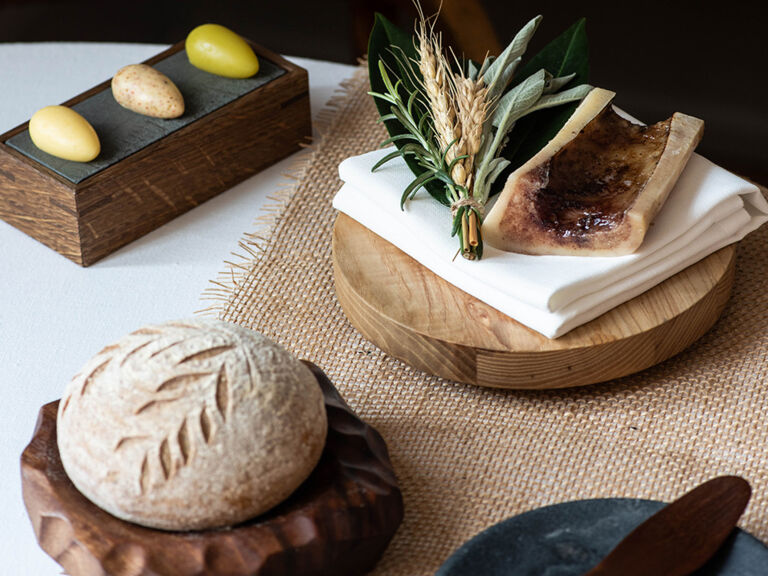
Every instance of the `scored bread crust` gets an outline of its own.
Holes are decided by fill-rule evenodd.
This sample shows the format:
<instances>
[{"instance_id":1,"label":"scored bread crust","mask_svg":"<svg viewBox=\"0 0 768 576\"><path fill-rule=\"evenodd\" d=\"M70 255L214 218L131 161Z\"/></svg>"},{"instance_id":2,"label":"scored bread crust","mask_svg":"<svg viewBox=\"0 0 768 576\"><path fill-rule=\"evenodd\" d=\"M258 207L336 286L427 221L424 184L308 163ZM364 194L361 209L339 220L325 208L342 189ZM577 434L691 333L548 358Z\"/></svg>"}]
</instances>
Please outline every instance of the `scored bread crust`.
<instances>
[{"instance_id":1,"label":"scored bread crust","mask_svg":"<svg viewBox=\"0 0 768 576\"><path fill-rule=\"evenodd\" d=\"M677 112L668 120L669 128L663 151L644 186L634 191L632 200L624 209L620 219L613 225L589 230L581 234L565 234L558 230L539 212L538 201L549 180L550 160L568 144L575 140L596 117L610 106L616 93L595 87L585 98L557 135L533 157L510 175L499 198L483 222L482 231L484 239L488 244L502 250L522 253L591 256L612 256L632 253L640 246L651 223L670 193L702 135L704 121Z\"/></svg>"},{"instance_id":2,"label":"scored bread crust","mask_svg":"<svg viewBox=\"0 0 768 576\"><path fill-rule=\"evenodd\" d=\"M221 321L195 319L144 327L99 352L68 385L59 406L57 422L58 446L65 471L78 490L96 505L119 518L145 526L169 530L198 530L232 525L253 518L286 499L311 474L325 447L327 424L323 394L311 370L283 349L258 333Z\"/></svg>"}]
</instances>

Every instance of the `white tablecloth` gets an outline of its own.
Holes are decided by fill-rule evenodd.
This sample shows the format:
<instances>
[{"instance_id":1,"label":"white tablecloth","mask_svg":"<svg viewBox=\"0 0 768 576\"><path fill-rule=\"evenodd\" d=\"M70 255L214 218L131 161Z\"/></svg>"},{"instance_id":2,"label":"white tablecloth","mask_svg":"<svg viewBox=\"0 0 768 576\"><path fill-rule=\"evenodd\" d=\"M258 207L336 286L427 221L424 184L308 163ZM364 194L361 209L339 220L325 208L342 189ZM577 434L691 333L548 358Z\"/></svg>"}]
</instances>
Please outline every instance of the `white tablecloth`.
<instances>
[{"instance_id":1,"label":"white tablecloth","mask_svg":"<svg viewBox=\"0 0 768 576\"><path fill-rule=\"evenodd\" d=\"M143 324L188 316L210 305L198 297L223 268L243 232L254 230L254 221L268 194L280 187L291 164L291 157L129 245L88 268L83 269L0 220L0 384L4 396L0 405L0 571L3 576L52 576L61 574L61 568L38 547L21 498L19 456L30 439L40 405L58 398L69 379L100 348ZM145 60L166 47L157 45L69 43L0 44L0 134L25 121L41 106L60 103L110 77L120 66ZM352 66L295 58L290 59L309 71L313 118L341 82L355 70Z\"/></svg>"}]
</instances>

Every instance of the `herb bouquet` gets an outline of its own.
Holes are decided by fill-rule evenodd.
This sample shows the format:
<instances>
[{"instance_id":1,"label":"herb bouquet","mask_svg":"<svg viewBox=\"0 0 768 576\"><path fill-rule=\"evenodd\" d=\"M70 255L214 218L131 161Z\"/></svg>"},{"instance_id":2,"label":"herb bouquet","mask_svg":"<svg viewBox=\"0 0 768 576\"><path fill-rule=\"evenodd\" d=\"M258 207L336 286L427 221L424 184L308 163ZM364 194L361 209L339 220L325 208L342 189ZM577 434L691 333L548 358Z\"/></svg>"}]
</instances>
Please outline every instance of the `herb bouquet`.
<instances>
[{"instance_id":1,"label":"herb bouquet","mask_svg":"<svg viewBox=\"0 0 768 576\"><path fill-rule=\"evenodd\" d=\"M376 164L373 170L398 157L402 157L416 176L402 193L401 207L423 187L437 200L450 207L452 218L452 235L459 237L461 254L468 259L482 258L482 224L485 206L496 182L504 182L501 176L524 163L556 134L591 87L587 85L588 61L585 22L581 19L522 67L522 58L542 18L538 16L526 24L498 57L487 56L482 63L461 60L452 52L444 53L441 37L434 29L436 16L426 18L420 10L414 36L403 31L378 14L369 43L369 70L372 95L390 136L381 146L395 145L396 149Z\"/></svg>"}]
</instances>

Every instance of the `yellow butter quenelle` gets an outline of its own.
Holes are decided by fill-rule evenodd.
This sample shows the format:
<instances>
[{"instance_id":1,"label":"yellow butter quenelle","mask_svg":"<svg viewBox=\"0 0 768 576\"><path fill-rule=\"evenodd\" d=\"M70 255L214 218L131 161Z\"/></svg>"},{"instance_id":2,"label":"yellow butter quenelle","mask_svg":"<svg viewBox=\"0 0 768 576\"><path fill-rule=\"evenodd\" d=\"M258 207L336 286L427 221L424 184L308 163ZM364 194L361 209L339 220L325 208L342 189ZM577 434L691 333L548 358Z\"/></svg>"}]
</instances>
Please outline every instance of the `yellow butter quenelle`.
<instances>
[{"instance_id":1,"label":"yellow butter quenelle","mask_svg":"<svg viewBox=\"0 0 768 576\"><path fill-rule=\"evenodd\" d=\"M259 60L247 42L234 32L223 26L215 24L204 24L193 29L187 37L185 44L187 55L191 64L198 68L210 73L231 78L247 78L256 74L259 69Z\"/></svg>"},{"instance_id":2,"label":"yellow butter quenelle","mask_svg":"<svg viewBox=\"0 0 768 576\"><path fill-rule=\"evenodd\" d=\"M81 162L88 162L96 158L101 150L99 138L95 130L85 118L70 108L56 105L43 108L37 111L29 121L29 132L33 143L44 152L63 159Z\"/></svg>"}]
</instances>

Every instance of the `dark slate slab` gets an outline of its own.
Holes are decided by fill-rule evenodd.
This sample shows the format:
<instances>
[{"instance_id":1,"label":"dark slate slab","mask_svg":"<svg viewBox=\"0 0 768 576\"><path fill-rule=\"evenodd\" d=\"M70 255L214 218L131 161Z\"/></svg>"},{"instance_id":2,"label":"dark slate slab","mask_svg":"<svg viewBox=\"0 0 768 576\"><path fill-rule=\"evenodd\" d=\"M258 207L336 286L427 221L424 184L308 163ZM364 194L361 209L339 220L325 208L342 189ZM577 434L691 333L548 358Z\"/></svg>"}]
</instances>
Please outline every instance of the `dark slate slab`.
<instances>
[{"instance_id":1,"label":"dark slate slab","mask_svg":"<svg viewBox=\"0 0 768 576\"><path fill-rule=\"evenodd\" d=\"M505 520L485 530L461 546L437 572L435 576L579 576L590 570L639 524L666 505L660 502L631 499L596 499L562 503L537 509ZM706 565L694 574L698 576L763 576L768 573L768 549L759 541L744 531L737 530Z\"/></svg>"},{"instance_id":2,"label":"dark slate slab","mask_svg":"<svg viewBox=\"0 0 768 576\"><path fill-rule=\"evenodd\" d=\"M71 107L93 124L101 143L101 153L95 160L85 163L64 160L50 155L40 150L32 142L27 129L7 140L6 144L76 184L131 155L147 146L252 91L285 74L285 70L264 58L260 58L260 70L254 77L246 79L233 79L217 76L200 70L189 63L184 49L156 63L153 67L166 75L177 85L185 100L185 113L181 118L167 120L147 117L127 110L115 101L109 87Z\"/></svg>"}]
</instances>

